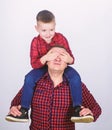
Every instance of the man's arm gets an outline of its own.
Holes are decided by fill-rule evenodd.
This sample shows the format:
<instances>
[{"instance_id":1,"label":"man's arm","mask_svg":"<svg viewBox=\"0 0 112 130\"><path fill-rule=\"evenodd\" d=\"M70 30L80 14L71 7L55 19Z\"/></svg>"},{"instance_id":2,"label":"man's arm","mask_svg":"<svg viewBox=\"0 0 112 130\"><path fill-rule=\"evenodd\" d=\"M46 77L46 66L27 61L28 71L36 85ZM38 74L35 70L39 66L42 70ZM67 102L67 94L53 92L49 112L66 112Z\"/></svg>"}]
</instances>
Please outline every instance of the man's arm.
<instances>
[{"instance_id":1,"label":"man's arm","mask_svg":"<svg viewBox=\"0 0 112 130\"><path fill-rule=\"evenodd\" d=\"M22 87L13 99L11 103L10 109L8 114L10 114L14 116L20 116L21 114L21 112L19 111L21 107L20 105L21 101L22 89L23 89Z\"/></svg>"},{"instance_id":2,"label":"man's arm","mask_svg":"<svg viewBox=\"0 0 112 130\"><path fill-rule=\"evenodd\" d=\"M17 106L21 104L21 97L23 88L22 87L16 95L11 102L11 108L13 106Z\"/></svg>"},{"instance_id":3,"label":"man's arm","mask_svg":"<svg viewBox=\"0 0 112 130\"><path fill-rule=\"evenodd\" d=\"M102 111L101 112L101 107L100 106L97 102L93 96L87 88L85 84L83 82L82 85L82 105L87 109L85 111L89 113L87 114L92 114L94 117L94 121L98 120L97 119L100 115Z\"/></svg>"}]
</instances>

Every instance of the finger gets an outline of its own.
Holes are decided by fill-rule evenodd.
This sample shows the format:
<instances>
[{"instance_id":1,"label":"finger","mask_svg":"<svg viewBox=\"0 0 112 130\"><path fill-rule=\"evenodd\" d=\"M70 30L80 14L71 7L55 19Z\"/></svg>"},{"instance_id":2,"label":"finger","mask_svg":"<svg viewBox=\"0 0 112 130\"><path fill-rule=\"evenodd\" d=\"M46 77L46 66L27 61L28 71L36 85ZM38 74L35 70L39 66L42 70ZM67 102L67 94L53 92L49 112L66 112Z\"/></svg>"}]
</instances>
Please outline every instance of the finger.
<instances>
[{"instance_id":1,"label":"finger","mask_svg":"<svg viewBox=\"0 0 112 130\"><path fill-rule=\"evenodd\" d=\"M22 105L18 105L17 107L19 111L21 107L21 106Z\"/></svg>"},{"instance_id":2,"label":"finger","mask_svg":"<svg viewBox=\"0 0 112 130\"><path fill-rule=\"evenodd\" d=\"M90 114L91 111L89 109L85 108L81 110L80 113L81 116L85 116L89 114Z\"/></svg>"},{"instance_id":3,"label":"finger","mask_svg":"<svg viewBox=\"0 0 112 130\"><path fill-rule=\"evenodd\" d=\"M81 106L81 109L85 108L83 107L85 106Z\"/></svg>"},{"instance_id":4,"label":"finger","mask_svg":"<svg viewBox=\"0 0 112 130\"><path fill-rule=\"evenodd\" d=\"M13 107L11 108L9 113L15 116L17 116L21 115L21 113L18 108L19 107Z\"/></svg>"}]
</instances>

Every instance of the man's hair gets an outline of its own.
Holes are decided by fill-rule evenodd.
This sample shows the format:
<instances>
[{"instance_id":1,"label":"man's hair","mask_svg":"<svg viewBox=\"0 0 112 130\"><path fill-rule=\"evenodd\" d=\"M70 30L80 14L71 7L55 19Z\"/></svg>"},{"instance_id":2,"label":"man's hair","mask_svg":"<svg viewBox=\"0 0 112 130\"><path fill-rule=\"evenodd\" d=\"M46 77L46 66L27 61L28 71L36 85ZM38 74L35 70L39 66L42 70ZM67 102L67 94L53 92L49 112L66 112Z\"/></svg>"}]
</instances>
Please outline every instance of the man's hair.
<instances>
[{"instance_id":1,"label":"man's hair","mask_svg":"<svg viewBox=\"0 0 112 130\"><path fill-rule=\"evenodd\" d=\"M56 44L50 47L50 49L55 48L55 47L62 48L69 53L67 49L63 46L57 43Z\"/></svg>"},{"instance_id":2,"label":"man's hair","mask_svg":"<svg viewBox=\"0 0 112 130\"><path fill-rule=\"evenodd\" d=\"M54 44L56 45L51 46L51 48L49 49L56 47L62 48L66 50L67 52L66 48L58 43Z\"/></svg>"},{"instance_id":3,"label":"man's hair","mask_svg":"<svg viewBox=\"0 0 112 130\"><path fill-rule=\"evenodd\" d=\"M55 17L53 13L47 10L43 10L39 12L36 17L37 22L40 21L46 23L53 22L51 21L55 20Z\"/></svg>"}]
</instances>

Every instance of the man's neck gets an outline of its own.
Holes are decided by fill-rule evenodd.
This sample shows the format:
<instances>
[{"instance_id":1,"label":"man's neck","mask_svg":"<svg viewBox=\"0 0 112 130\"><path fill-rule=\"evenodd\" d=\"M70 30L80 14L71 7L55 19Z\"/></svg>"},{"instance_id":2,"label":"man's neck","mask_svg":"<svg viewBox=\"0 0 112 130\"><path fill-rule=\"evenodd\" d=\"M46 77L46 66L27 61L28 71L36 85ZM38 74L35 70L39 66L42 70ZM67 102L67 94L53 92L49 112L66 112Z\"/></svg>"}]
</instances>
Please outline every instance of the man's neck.
<instances>
[{"instance_id":1,"label":"man's neck","mask_svg":"<svg viewBox=\"0 0 112 130\"><path fill-rule=\"evenodd\" d=\"M63 81L63 72L58 72L60 71L56 72L58 71L49 71L49 73L50 77L54 84L54 88L55 87L60 83Z\"/></svg>"}]
</instances>

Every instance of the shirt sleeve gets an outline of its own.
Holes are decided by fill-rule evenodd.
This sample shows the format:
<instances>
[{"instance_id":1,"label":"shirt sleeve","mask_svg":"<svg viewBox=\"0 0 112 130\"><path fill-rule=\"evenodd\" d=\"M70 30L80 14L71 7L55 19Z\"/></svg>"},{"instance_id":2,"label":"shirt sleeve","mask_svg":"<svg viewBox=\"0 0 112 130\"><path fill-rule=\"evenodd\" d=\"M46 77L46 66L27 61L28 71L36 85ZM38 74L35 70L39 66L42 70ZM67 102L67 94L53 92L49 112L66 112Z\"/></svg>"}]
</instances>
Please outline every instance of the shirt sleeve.
<instances>
[{"instance_id":1,"label":"shirt sleeve","mask_svg":"<svg viewBox=\"0 0 112 130\"><path fill-rule=\"evenodd\" d=\"M58 38L56 39L58 44L59 42L60 44L60 45L64 46L67 51L73 59L73 62L71 63L72 65L75 61L75 57L74 57L70 48L69 42L68 42L67 38L63 35L59 33L58 34Z\"/></svg>"},{"instance_id":2,"label":"shirt sleeve","mask_svg":"<svg viewBox=\"0 0 112 130\"><path fill-rule=\"evenodd\" d=\"M94 121L96 121L100 115L102 111L101 112L101 107L100 106L97 102L93 96L87 88L85 84L83 82L82 84L82 105L87 108L89 108L92 112L94 117Z\"/></svg>"},{"instance_id":3,"label":"shirt sleeve","mask_svg":"<svg viewBox=\"0 0 112 130\"><path fill-rule=\"evenodd\" d=\"M42 64L40 60L41 56L39 53L38 44L37 46L38 42L37 44L37 38L34 38L31 43L30 52L30 59L31 65L33 69L37 69L42 67L45 65L43 64Z\"/></svg>"},{"instance_id":4,"label":"shirt sleeve","mask_svg":"<svg viewBox=\"0 0 112 130\"><path fill-rule=\"evenodd\" d=\"M13 99L11 103L11 108L13 106L17 106L21 104L21 97L23 88L22 87Z\"/></svg>"}]
</instances>

